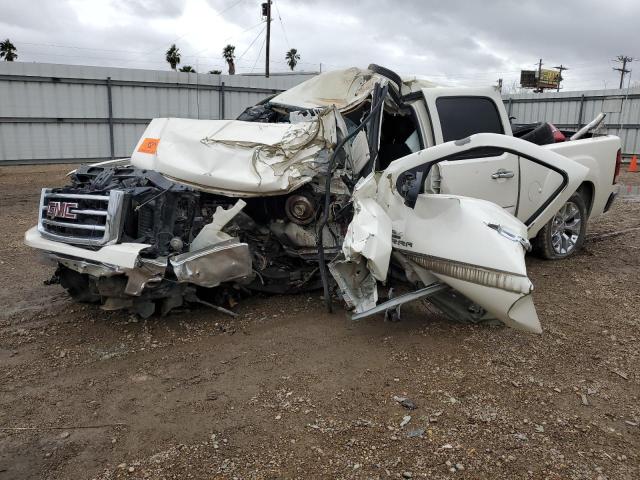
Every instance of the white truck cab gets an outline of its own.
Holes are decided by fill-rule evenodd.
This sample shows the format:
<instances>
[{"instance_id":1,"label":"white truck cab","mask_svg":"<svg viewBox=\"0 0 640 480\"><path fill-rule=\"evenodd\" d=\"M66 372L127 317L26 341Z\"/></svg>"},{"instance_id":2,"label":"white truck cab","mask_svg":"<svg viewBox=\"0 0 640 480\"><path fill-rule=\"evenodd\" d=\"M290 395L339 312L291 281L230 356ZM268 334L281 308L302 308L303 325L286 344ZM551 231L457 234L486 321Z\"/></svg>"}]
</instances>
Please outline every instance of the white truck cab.
<instances>
[{"instance_id":1,"label":"white truck cab","mask_svg":"<svg viewBox=\"0 0 640 480\"><path fill-rule=\"evenodd\" d=\"M498 146L441 159L436 162L425 179L425 192L461 195L490 201L502 207L527 225L529 238L533 240L546 225L536 214L545 201L564 185L563 174L557 162L543 163L537 157L539 150L528 157ZM413 139L419 134L420 148L429 148L440 144L463 139L479 133L490 133L513 137L512 126L499 92L494 88L473 88L421 86L422 80L407 81L412 90L402 97L411 112L416 134L409 135ZM556 153L588 168L584 181L575 189L582 201L573 199L564 212L564 217L555 219L556 226L567 227L565 232L555 231L555 249L552 240L552 226L544 232L548 239L539 239L535 242L543 256L552 259L563 258L574 253L585 239L587 220L603 213L610 207L617 193L616 177L620 167L620 142L617 136L603 136L539 145L542 149ZM554 223L554 218L545 218L548 223ZM384 137L384 118L382 128Z\"/></svg>"}]
</instances>

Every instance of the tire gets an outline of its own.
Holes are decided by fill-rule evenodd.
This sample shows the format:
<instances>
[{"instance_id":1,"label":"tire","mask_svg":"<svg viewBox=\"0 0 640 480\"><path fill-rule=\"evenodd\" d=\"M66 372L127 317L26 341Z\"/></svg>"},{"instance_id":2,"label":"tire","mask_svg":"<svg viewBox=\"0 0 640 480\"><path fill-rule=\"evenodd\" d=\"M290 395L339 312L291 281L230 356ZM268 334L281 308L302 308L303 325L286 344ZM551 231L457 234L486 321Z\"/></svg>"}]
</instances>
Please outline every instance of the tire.
<instances>
[{"instance_id":1,"label":"tire","mask_svg":"<svg viewBox=\"0 0 640 480\"><path fill-rule=\"evenodd\" d=\"M584 242L586 235L587 219L587 209L584 197L576 192L567 201L556 215L541 229L536 238L536 249L538 254L543 258L550 260L558 260L570 257L580 250Z\"/></svg>"}]
</instances>

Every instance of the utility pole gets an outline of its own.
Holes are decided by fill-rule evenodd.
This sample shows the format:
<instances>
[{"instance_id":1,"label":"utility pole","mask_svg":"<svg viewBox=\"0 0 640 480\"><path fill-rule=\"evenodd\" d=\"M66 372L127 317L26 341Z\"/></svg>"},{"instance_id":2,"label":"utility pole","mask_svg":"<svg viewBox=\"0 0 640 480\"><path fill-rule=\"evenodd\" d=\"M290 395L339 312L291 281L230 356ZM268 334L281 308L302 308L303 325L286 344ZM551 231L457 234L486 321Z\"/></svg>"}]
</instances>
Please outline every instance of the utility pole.
<instances>
[{"instance_id":1,"label":"utility pole","mask_svg":"<svg viewBox=\"0 0 640 480\"><path fill-rule=\"evenodd\" d=\"M559 75L557 88L557 92L561 91L560 90L560 82L563 80L562 73L563 70L568 70L568 67L563 66L563 64L560 64L560 66L553 67L558 70L559 70Z\"/></svg>"},{"instance_id":2,"label":"utility pole","mask_svg":"<svg viewBox=\"0 0 640 480\"><path fill-rule=\"evenodd\" d=\"M633 58L625 55L619 55L614 61L618 62L623 64L621 68L613 68L614 71L621 71L619 88L622 89L623 85L624 75L631 72L631 70L627 70L626 67L627 63L631 63L633 60Z\"/></svg>"},{"instance_id":3,"label":"utility pole","mask_svg":"<svg viewBox=\"0 0 640 480\"><path fill-rule=\"evenodd\" d=\"M543 88L540 87L541 76L542 68L543 62L542 64L542 59L540 59L538 65L538 75L536 85L537 87L535 91L539 93L541 93L543 92Z\"/></svg>"},{"instance_id":4,"label":"utility pole","mask_svg":"<svg viewBox=\"0 0 640 480\"><path fill-rule=\"evenodd\" d=\"M266 30L266 48L265 71L265 77L268 78L269 76L269 68L270 46L270 35L271 13L271 0L267 0L266 2L262 4L262 8L263 16L266 16L266 23L267 21Z\"/></svg>"}]
</instances>

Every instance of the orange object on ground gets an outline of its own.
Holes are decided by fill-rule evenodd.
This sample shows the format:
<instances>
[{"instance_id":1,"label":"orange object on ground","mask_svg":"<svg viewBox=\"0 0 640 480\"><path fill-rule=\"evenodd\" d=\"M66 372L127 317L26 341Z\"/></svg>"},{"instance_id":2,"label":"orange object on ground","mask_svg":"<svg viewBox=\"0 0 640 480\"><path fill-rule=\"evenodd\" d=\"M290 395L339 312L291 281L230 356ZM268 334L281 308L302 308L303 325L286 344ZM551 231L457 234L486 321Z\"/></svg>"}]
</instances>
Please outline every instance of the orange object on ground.
<instances>
[{"instance_id":1,"label":"orange object on ground","mask_svg":"<svg viewBox=\"0 0 640 480\"><path fill-rule=\"evenodd\" d=\"M633 154L628 171L629 172L637 172L639 171L638 166L637 156Z\"/></svg>"}]
</instances>

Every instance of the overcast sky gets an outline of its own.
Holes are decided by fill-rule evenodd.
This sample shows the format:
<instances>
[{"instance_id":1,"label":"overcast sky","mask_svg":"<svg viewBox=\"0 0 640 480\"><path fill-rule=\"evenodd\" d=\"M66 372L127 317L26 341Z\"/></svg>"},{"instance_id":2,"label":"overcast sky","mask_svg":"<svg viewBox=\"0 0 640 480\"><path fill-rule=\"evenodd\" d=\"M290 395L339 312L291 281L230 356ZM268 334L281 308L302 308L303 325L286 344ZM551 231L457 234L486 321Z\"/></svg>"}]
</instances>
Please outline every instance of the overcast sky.
<instances>
[{"instance_id":1,"label":"overcast sky","mask_svg":"<svg viewBox=\"0 0 640 480\"><path fill-rule=\"evenodd\" d=\"M565 64L571 69L564 73L566 89L617 88L620 74L613 71L615 56L623 54L639 58L632 64L631 85L640 81L640 2L636 0L578 0L552 1L494 0L490 1L456 0L274 0L272 26L271 71L286 71L284 56L288 48L297 48L302 58L296 70L313 71L340 68L378 63L404 74L419 74L442 84L491 85L501 76L507 88L517 81L520 69L534 69L539 58L543 58L544 68ZM264 29L259 0L0 0L0 37L11 39L18 49L19 61L61 63L169 70L163 55L171 43L176 43L182 54L182 65L190 65L202 72L214 69L227 71L220 53L227 42L236 46L237 72L264 72Z\"/></svg>"}]
</instances>

